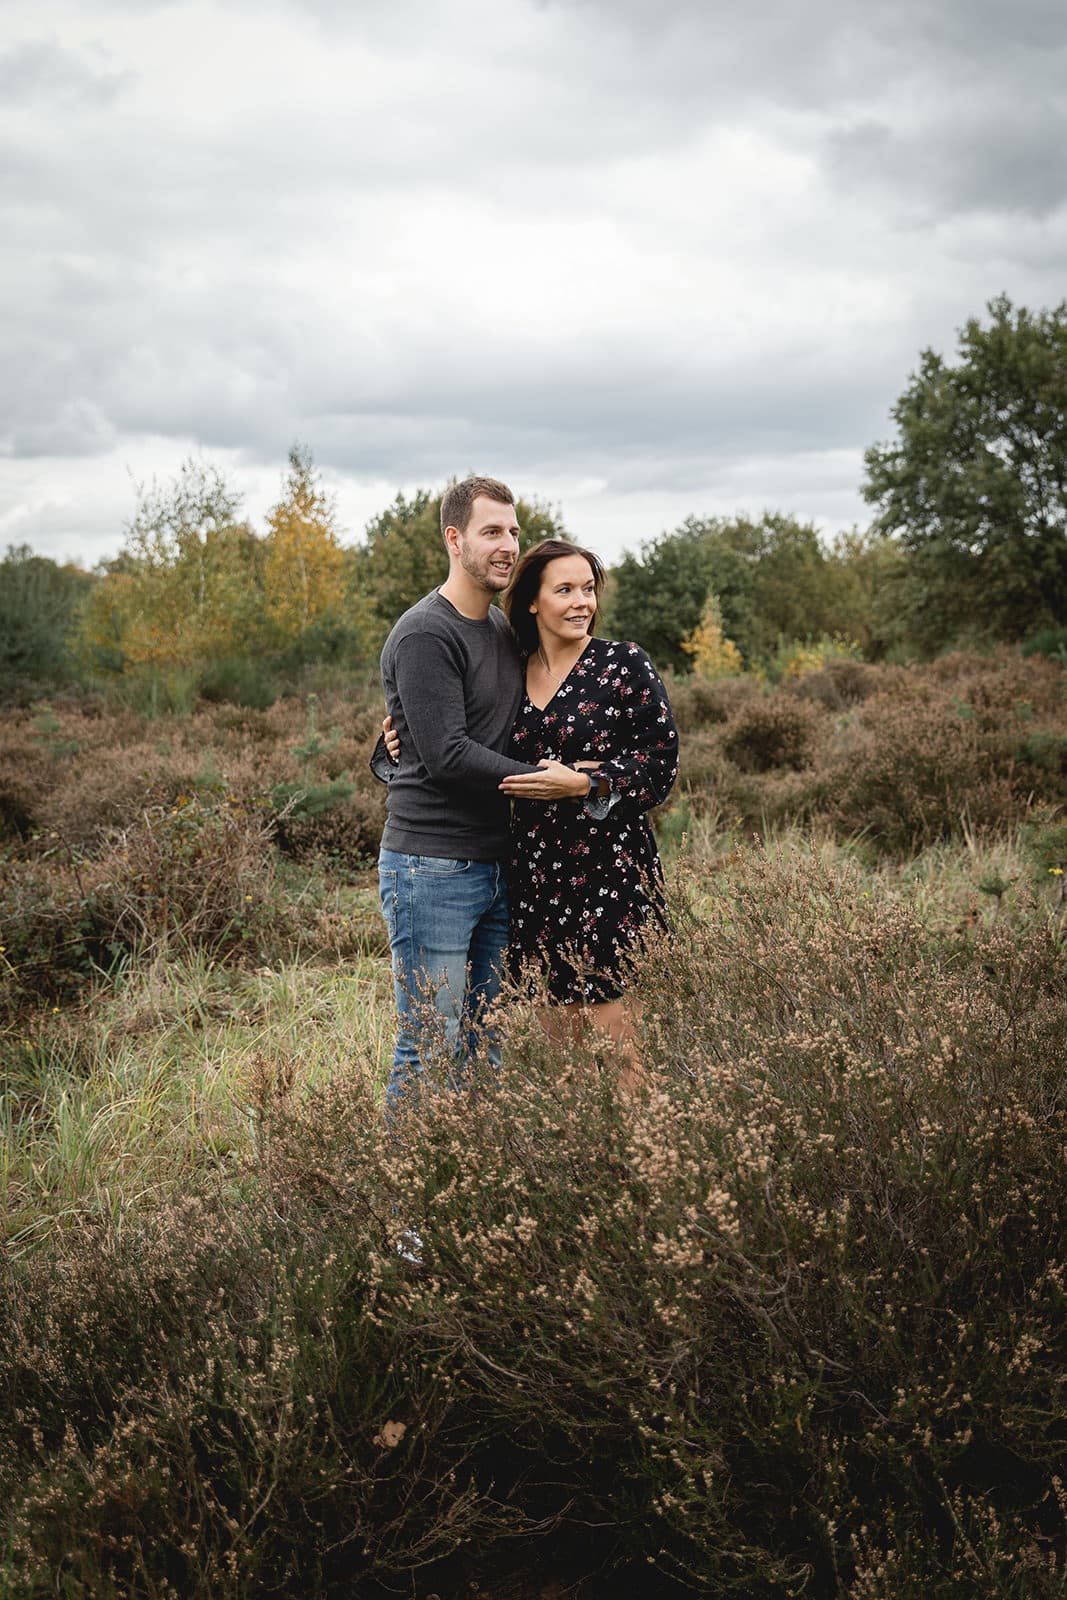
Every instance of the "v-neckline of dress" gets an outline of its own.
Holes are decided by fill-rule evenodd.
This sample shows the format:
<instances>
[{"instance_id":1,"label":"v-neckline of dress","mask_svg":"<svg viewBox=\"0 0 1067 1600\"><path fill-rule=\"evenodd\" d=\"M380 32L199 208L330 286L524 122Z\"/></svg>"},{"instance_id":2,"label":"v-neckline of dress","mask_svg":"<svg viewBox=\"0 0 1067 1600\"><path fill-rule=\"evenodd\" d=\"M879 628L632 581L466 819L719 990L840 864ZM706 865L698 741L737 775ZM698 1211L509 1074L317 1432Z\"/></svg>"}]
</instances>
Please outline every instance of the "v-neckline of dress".
<instances>
[{"instance_id":1,"label":"v-neckline of dress","mask_svg":"<svg viewBox=\"0 0 1067 1600\"><path fill-rule=\"evenodd\" d=\"M585 659L593 643L593 638L591 636L578 657L543 706L539 706L533 700L524 681L524 695L529 705L536 711L541 714L547 711L562 690L568 683L574 671Z\"/></svg>"}]
</instances>

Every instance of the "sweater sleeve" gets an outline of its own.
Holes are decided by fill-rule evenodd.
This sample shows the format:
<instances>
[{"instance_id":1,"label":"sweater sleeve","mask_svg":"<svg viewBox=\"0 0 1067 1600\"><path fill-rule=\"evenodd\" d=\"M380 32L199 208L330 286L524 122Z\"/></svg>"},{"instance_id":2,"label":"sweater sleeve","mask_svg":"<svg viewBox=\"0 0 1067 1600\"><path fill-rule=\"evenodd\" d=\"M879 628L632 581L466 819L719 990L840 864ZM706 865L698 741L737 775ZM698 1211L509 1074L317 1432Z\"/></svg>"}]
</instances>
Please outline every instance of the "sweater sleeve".
<instances>
[{"instance_id":1,"label":"sweater sleeve","mask_svg":"<svg viewBox=\"0 0 1067 1600\"><path fill-rule=\"evenodd\" d=\"M432 633L411 633L398 644L395 662L395 682L407 730L420 762L434 780L449 787L496 786L507 775L536 772L537 768L510 758L472 740L467 731L464 689L460 666L445 640Z\"/></svg>"},{"instance_id":2,"label":"sweater sleeve","mask_svg":"<svg viewBox=\"0 0 1067 1600\"><path fill-rule=\"evenodd\" d=\"M626 647L627 653L617 689L622 710L618 742L625 752L600 764L592 777L608 779L609 795L599 800L591 793L587 806L590 815L602 817L617 803L623 803L632 811L646 811L664 802L678 774L678 733L665 688L646 653L633 643Z\"/></svg>"}]
</instances>

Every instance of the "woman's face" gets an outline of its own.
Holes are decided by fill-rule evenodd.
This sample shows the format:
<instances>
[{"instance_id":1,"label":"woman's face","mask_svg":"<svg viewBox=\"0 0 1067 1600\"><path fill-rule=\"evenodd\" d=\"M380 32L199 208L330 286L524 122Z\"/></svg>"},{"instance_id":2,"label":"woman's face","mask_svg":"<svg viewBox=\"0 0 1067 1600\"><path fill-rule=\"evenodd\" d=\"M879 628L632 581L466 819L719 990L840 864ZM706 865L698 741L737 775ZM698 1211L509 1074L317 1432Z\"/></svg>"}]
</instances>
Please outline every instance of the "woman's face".
<instances>
[{"instance_id":1,"label":"woman's face","mask_svg":"<svg viewBox=\"0 0 1067 1600\"><path fill-rule=\"evenodd\" d=\"M542 643L563 643L578 640L590 632L597 608L596 588L592 568L583 556L560 556L547 563L542 572L540 587L535 601L530 604L530 611L535 616Z\"/></svg>"}]
</instances>

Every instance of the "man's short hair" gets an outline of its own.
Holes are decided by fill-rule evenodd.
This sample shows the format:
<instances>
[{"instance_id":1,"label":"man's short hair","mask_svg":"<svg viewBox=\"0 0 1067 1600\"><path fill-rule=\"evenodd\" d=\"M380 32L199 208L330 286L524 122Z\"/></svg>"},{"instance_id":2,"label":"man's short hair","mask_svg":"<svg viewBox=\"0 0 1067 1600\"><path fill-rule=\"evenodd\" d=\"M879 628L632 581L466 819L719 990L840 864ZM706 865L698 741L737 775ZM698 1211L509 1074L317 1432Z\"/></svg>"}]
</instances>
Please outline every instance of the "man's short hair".
<instances>
[{"instance_id":1,"label":"man's short hair","mask_svg":"<svg viewBox=\"0 0 1067 1600\"><path fill-rule=\"evenodd\" d=\"M510 489L503 482L484 476L472 476L462 481L449 485L442 498L440 512L441 531L443 536L447 527L454 525L461 533L465 532L471 518L474 502L477 497L483 496L497 503L514 506L514 498Z\"/></svg>"}]
</instances>

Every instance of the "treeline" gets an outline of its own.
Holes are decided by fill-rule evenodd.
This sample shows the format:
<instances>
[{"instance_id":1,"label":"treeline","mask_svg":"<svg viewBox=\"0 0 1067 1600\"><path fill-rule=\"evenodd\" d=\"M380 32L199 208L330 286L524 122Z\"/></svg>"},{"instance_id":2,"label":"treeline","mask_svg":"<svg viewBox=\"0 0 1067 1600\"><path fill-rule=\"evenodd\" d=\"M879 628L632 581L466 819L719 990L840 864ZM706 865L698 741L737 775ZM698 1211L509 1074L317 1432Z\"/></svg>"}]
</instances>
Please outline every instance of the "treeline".
<instances>
[{"instance_id":1,"label":"treeline","mask_svg":"<svg viewBox=\"0 0 1067 1600\"><path fill-rule=\"evenodd\" d=\"M7 701L26 701L64 685L112 686L146 710L186 710L197 699L265 707L284 693L308 687L311 679L367 666L375 661L387 631L402 610L447 576L447 560L439 529L440 496L420 489L409 499L402 494L368 525L360 545L343 544L334 502L324 487L308 448L293 446L279 500L267 514L265 530L257 533L243 512L240 496L214 465L188 460L172 483L140 490L121 554L91 574L38 557L27 547L11 548L0 565L0 667ZM562 531L562 525L546 507L521 501L517 507L527 543Z\"/></svg>"},{"instance_id":2,"label":"treeline","mask_svg":"<svg viewBox=\"0 0 1067 1600\"><path fill-rule=\"evenodd\" d=\"M774 680L840 655L895 661L934 656L947 647L1012 642L1053 653L1067 651L1067 306L1032 314L1002 298L990 303L988 326L973 318L961 332L955 365L928 349L893 410L896 438L868 449L863 493L876 510L870 528L823 539L813 524L779 512L728 518L691 518L622 558L610 574L601 629L639 640L662 667L714 678L750 670ZM393 620L447 572L438 523L439 493L402 494L367 526L360 544L343 544L335 507L305 447L293 446L278 502L258 533L243 514L240 497L215 467L191 460L171 485L141 491L121 554L93 575L14 548L0 564L0 669L7 701L25 701L68 684L109 684L155 708L185 709L198 698L264 706L324 675L370 667ZM549 506L519 500L525 543L569 531Z\"/></svg>"}]
</instances>

